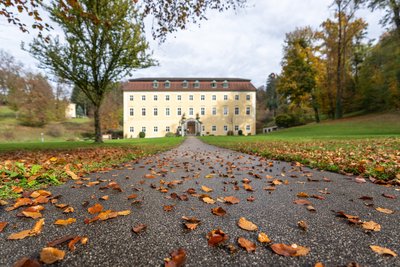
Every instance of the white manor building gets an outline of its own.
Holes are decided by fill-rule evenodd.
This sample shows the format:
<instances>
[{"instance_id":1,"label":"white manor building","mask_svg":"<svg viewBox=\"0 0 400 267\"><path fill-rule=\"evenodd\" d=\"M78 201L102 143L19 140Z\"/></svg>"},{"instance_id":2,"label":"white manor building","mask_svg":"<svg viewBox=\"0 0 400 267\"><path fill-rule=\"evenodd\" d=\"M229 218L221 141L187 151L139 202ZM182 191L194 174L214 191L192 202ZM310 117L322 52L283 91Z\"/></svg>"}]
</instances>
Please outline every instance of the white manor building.
<instances>
[{"instance_id":1,"label":"white manor building","mask_svg":"<svg viewBox=\"0 0 400 267\"><path fill-rule=\"evenodd\" d=\"M256 89L248 79L230 78L141 78L129 80L124 86L123 91L124 119L124 138L138 138L140 132L145 132L147 137L163 137L168 133L174 133L182 135L227 135L230 130L236 135L241 131L245 135L250 134L254 135L256 131Z\"/></svg>"}]
</instances>

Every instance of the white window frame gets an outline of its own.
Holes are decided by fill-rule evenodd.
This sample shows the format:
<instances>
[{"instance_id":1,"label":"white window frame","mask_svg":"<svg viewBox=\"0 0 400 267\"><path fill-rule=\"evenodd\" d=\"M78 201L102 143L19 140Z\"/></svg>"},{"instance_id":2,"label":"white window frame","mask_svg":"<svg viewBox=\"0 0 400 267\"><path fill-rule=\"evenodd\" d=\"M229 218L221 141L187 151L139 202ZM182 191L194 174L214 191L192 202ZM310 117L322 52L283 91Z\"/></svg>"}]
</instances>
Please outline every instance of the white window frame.
<instances>
[{"instance_id":1,"label":"white window frame","mask_svg":"<svg viewBox=\"0 0 400 267\"><path fill-rule=\"evenodd\" d=\"M159 86L159 84L157 80L154 80L153 83L153 88L157 89Z\"/></svg>"},{"instance_id":2,"label":"white window frame","mask_svg":"<svg viewBox=\"0 0 400 267\"><path fill-rule=\"evenodd\" d=\"M134 101L134 95L129 95L129 99L130 101Z\"/></svg>"},{"instance_id":3,"label":"white window frame","mask_svg":"<svg viewBox=\"0 0 400 267\"><path fill-rule=\"evenodd\" d=\"M182 83L182 88L188 88L189 86L189 84L187 80L184 80Z\"/></svg>"},{"instance_id":4,"label":"white window frame","mask_svg":"<svg viewBox=\"0 0 400 267\"><path fill-rule=\"evenodd\" d=\"M142 126L142 132L146 133L146 127L144 126Z\"/></svg>"},{"instance_id":5,"label":"white window frame","mask_svg":"<svg viewBox=\"0 0 400 267\"><path fill-rule=\"evenodd\" d=\"M217 83L214 79L211 83L211 88L215 88L213 89L217 88Z\"/></svg>"},{"instance_id":6,"label":"white window frame","mask_svg":"<svg viewBox=\"0 0 400 267\"><path fill-rule=\"evenodd\" d=\"M134 108L130 108L129 112L130 116L134 116Z\"/></svg>"},{"instance_id":7,"label":"white window frame","mask_svg":"<svg viewBox=\"0 0 400 267\"><path fill-rule=\"evenodd\" d=\"M225 89L229 87L228 81L226 79L223 83L223 88L225 88Z\"/></svg>"},{"instance_id":8,"label":"white window frame","mask_svg":"<svg viewBox=\"0 0 400 267\"><path fill-rule=\"evenodd\" d=\"M166 101L170 101L170 95L165 95L165 99Z\"/></svg>"},{"instance_id":9,"label":"white window frame","mask_svg":"<svg viewBox=\"0 0 400 267\"><path fill-rule=\"evenodd\" d=\"M158 108L153 108L153 114L154 116L158 116Z\"/></svg>"},{"instance_id":10,"label":"white window frame","mask_svg":"<svg viewBox=\"0 0 400 267\"><path fill-rule=\"evenodd\" d=\"M201 95L201 101L204 101L205 99L205 95Z\"/></svg>"},{"instance_id":11,"label":"white window frame","mask_svg":"<svg viewBox=\"0 0 400 267\"><path fill-rule=\"evenodd\" d=\"M168 132L170 132L170 126L166 126L166 127L165 131Z\"/></svg>"},{"instance_id":12,"label":"white window frame","mask_svg":"<svg viewBox=\"0 0 400 267\"><path fill-rule=\"evenodd\" d=\"M227 132L228 130L228 126L226 125L224 125L224 131Z\"/></svg>"},{"instance_id":13,"label":"white window frame","mask_svg":"<svg viewBox=\"0 0 400 267\"><path fill-rule=\"evenodd\" d=\"M240 115L240 108L236 106L235 109L234 114L236 115Z\"/></svg>"},{"instance_id":14,"label":"white window frame","mask_svg":"<svg viewBox=\"0 0 400 267\"><path fill-rule=\"evenodd\" d=\"M227 101L228 99L228 95L224 95L224 101Z\"/></svg>"},{"instance_id":15,"label":"white window frame","mask_svg":"<svg viewBox=\"0 0 400 267\"><path fill-rule=\"evenodd\" d=\"M246 100L249 101L251 100L251 98L250 94L247 94L246 96Z\"/></svg>"},{"instance_id":16,"label":"white window frame","mask_svg":"<svg viewBox=\"0 0 400 267\"><path fill-rule=\"evenodd\" d=\"M212 127L212 132L216 132L217 130L217 126L216 125L212 125L211 129Z\"/></svg>"},{"instance_id":17,"label":"white window frame","mask_svg":"<svg viewBox=\"0 0 400 267\"><path fill-rule=\"evenodd\" d=\"M229 114L229 110L228 106L224 106L223 109L223 115L226 116Z\"/></svg>"},{"instance_id":18,"label":"white window frame","mask_svg":"<svg viewBox=\"0 0 400 267\"><path fill-rule=\"evenodd\" d=\"M193 95L189 95L189 101L193 101L194 100L194 96Z\"/></svg>"},{"instance_id":19,"label":"white window frame","mask_svg":"<svg viewBox=\"0 0 400 267\"><path fill-rule=\"evenodd\" d=\"M154 101L158 101L158 95L154 95L153 98Z\"/></svg>"},{"instance_id":20,"label":"white window frame","mask_svg":"<svg viewBox=\"0 0 400 267\"><path fill-rule=\"evenodd\" d=\"M131 133L135 132L134 131L134 127L132 126L130 126L129 131Z\"/></svg>"},{"instance_id":21,"label":"white window frame","mask_svg":"<svg viewBox=\"0 0 400 267\"><path fill-rule=\"evenodd\" d=\"M146 95L142 95L141 97L142 101L146 101Z\"/></svg>"},{"instance_id":22,"label":"white window frame","mask_svg":"<svg viewBox=\"0 0 400 267\"><path fill-rule=\"evenodd\" d=\"M180 116L182 115L182 108L178 107L177 110L177 115Z\"/></svg>"},{"instance_id":23,"label":"white window frame","mask_svg":"<svg viewBox=\"0 0 400 267\"><path fill-rule=\"evenodd\" d=\"M217 115L217 108L216 107L212 107L212 115L215 116Z\"/></svg>"},{"instance_id":24,"label":"white window frame","mask_svg":"<svg viewBox=\"0 0 400 267\"><path fill-rule=\"evenodd\" d=\"M236 96L235 94L235 101L238 101L240 98L238 93Z\"/></svg>"},{"instance_id":25,"label":"white window frame","mask_svg":"<svg viewBox=\"0 0 400 267\"><path fill-rule=\"evenodd\" d=\"M250 125L246 125L246 131L249 132L251 131L251 126Z\"/></svg>"},{"instance_id":26,"label":"white window frame","mask_svg":"<svg viewBox=\"0 0 400 267\"><path fill-rule=\"evenodd\" d=\"M166 82L165 80L164 87L164 88L168 89L171 88L171 83L168 79Z\"/></svg>"},{"instance_id":27,"label":"white window frame","mask_svg":"<svg viewBox=\"0 0 400 267\"><path fill-rule=\"evenodd\" d=\"M205 107L201 107L200 115L204 116L205 114Z\"/></svg>"},{"instance_id":28,"label":"white window frame","mask_svg":"<svg viewBox=\"0 0 400 267\"><path fill-rule=\"evenodd\" d=\"M239 125L235 125L234 127L235 131L239 131Z\"/></svg>"},{"instance_id":29,"label":"white window frame","mask_svg":"<svg viewBox=\"0 0 400 267\"><path fill-rule=\"evenodd\" d=\"M251 115L251 107L250 106L246 106L246 115Z\"/></svg>"},{"instance_id":30,"label":"white window frame","mask_svg":"<svg viewBox=\"0 0 400 267\"><path fill-rule=\"evenodd\" d=\"M216 101L217 97L216 99L216 95L212 95L212 100L215 101Z\"/></svg>"},{"instance_id":31,"label":"white window frame","mask_svg":"<svg viewBox=\"0 0 400 267\"><path fill-rule=\"evenodd\" d=\"M197 89L200 88L200 82L197 80L196 80L193 85L193 87Z\"/></svg>"},{"instance_id":32,"label":"white window frame","mask_svg":"<svg viewBox=\"0 0 400 267\"><path fill-rule=\"evenodd\" d=\"M154 126L153 128L153 132L156 133L158 133L158 126Z\"/></svg>"},{"instance_id":33,"label":"white window frame","mask_svg":"<svg viewBox=\"0 0 400 267\"><path fill-rule=\"evenodd\" d=\"M194 114L194 108L190 107L189 110L188 114L190 115L188 116L193 116Z\"/></svg>"},{"instance_id":34,"label":"white window frame","mask_svg":"<svg viewBox=\"0 0 400 267\"><path fill-rule=\"evenodd\" d=\"M142 116L146 116L146 108L142 108L141 111Z\"/></svg>"},{"instance_id":35,"label":"white window frame","mask_svg":"<svg viewBox=\"0 0 400 267\"><path fill-rule=\"evenodd\" d=\"M181 95L177 95L177 100L180 101L181 101L182 97Z\"/></svg>"},{"instance_id":36,"label":"white window frame","mask_svg":"<svg viewBox=\"0 0 400 267\"><path fill-rule=\"evenodd\" d=\"M170 108L166 108L165 112L166 116L170 116Z\"/></svg>"}]
</instances>

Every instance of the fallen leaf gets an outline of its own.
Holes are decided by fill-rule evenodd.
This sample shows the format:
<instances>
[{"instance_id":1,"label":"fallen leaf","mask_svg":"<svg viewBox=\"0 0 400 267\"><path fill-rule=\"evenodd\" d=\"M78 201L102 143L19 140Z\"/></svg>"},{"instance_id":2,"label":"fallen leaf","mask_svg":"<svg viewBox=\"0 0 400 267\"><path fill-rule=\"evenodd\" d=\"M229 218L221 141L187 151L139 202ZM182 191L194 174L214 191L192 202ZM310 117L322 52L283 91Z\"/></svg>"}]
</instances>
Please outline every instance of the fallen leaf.
<instances>
[{"instance_id":1,"label":"fallen leaf","mask_svg":"<svg viewBox=\"0 0 400 267\"><path fill-rule=\"evenodd\" d=\"M246 249L247 252L254 252L256 249L256 244L242 237L239 237L238 240L239 245L243 248Z\"/></svg>"},{"instance_id":2,"label":"fallen leaf","mask_svg":"<svg viewBox=\"0 0 400 267\"><path fill-rule=\"evenodd\" d=\"M375 231L380 231L381 229L381 228L380 224L377 223L373 221L369 221L367 222L363 222L361 226L366 230Z\"/></svg>"},{"instance_id":3,"label":"fallen leaf","mask_svg":"<svg viewBox=\"0 0 400 267\"><path fill-rule=\"evenodd\" d=\"M373 199L373 197L367 196L363 196L358 199L364 200L368 200L372 201Z\"/></svg>"},{"instance_id":4,"label":"fallen leaf","mask_svg":"<svg viewBox=\"0 0 400 267\"><path fill-rule=\"evenodd\" d=\"M208 179L215 177L214 176L214 174L209 174L204 177Z\"/></svg>"},{"instance_id":5,"label":"fallen leaf","mask_svg":"<svg viewBox=\"0 0 400 267\"><path fill-rule=\"evenodd\" d=\"M40 212L36 211L24 211L26 210L22 211L22 214L26 217L32 218L33 219L37 219L42 217L42 214Z\"/></svg>"},{"instance_id":6,"label":"fallen leaf","mask_svg":"<svg viewBox=\"0 0 400 267\"><path fill-rule=\"evenodd\" d=\"M54 205L58 208L64 209L63 208L70 206L67 204L56 204Z\"/></svg>"},{"instance_id":7,"label":"fallen leaf","mask_svg":"<svg viewBox=\"0 0 400 267\"><path fill-rule=\"evenodd\" d=\"M237 223L239 227L245 230L252 231L256 231L258 228L255 224L250 221L249 221L243 217L241 217Z\"/></svg>"},{"instance_id":8,"label":"fallen leaf","mask_svg":"<svg viewBox=\"0 0 400 267\"><path fill-rule=\"evenodd\" d=\"M316 210L312 205L309 205L306 207L307 209L308 210L311 212L316 212Z\"/></svg>"},{"instance_id":9,"label":"fallen leaf","mask_svg":"<svg viewBox=\"0 0 400 267\"><path fill-rule=\"evenodd\" d=\"M14 263L13 267L41 267L41 264L35 259L33 259L26 257L21 258L21 259Z\"/></svg>"},{"instance_id":10,"label":"fallen leaf","mask_svg":"<svg viewBox=\"0 0 400 267\"><path fill-rule=\"evenodd\" d=\"M170 253L171 257L172 258L169 258L165 259L165 267L179 267L183 266L186 260L186 251L182 248L179 249Z\"/></svg>"},{"instance_id":11,"label":"fallen leaf","mask_svg":"<svg viewBox=\"0 0 400 267\"><path fill-rule=\"evenodd\" d=\"M326 198L322 196L318 195L313 195L310 197L320 200L325 200Z\"/></svg>"},{"instance_id":12,"label":"fallen leaf","mask_svg":"<svg viewBox=\"0 0 400 267\"><path fill-rule=\"evenodd\" d=\"M11 234L7 239L10 240L14 240L23 239L29 236L31 236L31 229L27 229L29 230L24 230L20 232Z\"/></svg>"},{"instance_id":13,"label":"fallen leaf","mask_svg":"<svg viewBox=\"0 0 400 267\"><path fill-rule=\"evenodd\" d=\"M130 199L134 199L138 197L138 195L137 194L134 194L130 195L126 198Z\"/></svg>"},{"instance_id":14,"label":"fallen leaf","mask_svg":"<svg viewBox=\"0 0 400 267\"><path fill-rule=\"evenodd\" d=\"M252 202L256 201L255 200L255 197L253 196L251 196L247 198L247 201Z\"/></svg>"},{"instance_id":15,"label":"fallen leaf","mask_svg":"<svg viewBox=\"0 0 400 267\"><path fill-rule=\"evenodd\" d=\"M165 210L163 211L169 212L174 210L174 205L164 205L163 209Z\"/></svg>"},{"instance_id":16,"label":"fallen leaf","mask_svg":"<svg viewBox=\"0 0 400 267\"><path fill-rule=\"evenodd\" d=\"M75 251L76 249L75 244L81 240L81 237L79 236L74 237L68 244L68 247L70 251Z\"/></svg>"},{"instance_id":17,"label":"fallen leaf","mask_svg":"<svg viewBox=\"0 0 400 267\"><path fill-rule=\"evenodd\" d=\"M243 184L243 188L247 191L254 191L251 185L247 184Z\"/></svg>"},{"instance_id":18,"label":"fallen leaf","mask_svg":"<svg viewBox=\"0 0 400 267\"><path fill-rule=\"evenodd\" d=\"M109 199L109 197L110 196L106 195L99 198L102 200L106 200L105 201Z\"/></svg>"},{"instance_id":19,"label":"fallen leaf","mask_svg":"<svg viewBox=\"0 0 400 267\"><path fill-rule=\"evenodd\" d=\"M271 248L276 254L284 256L289 256L293 257L300 256L304 256L308 254L310 250L309 248L296 245L296 244L289 245L283 244L273 244L272 243Z\"/></svg>"},{"instance_id":20,"label":"fallen leaf","mask_svg":"<svg viewBox=\"0 0 400 267\"><path fill-rule=\"evenodd\" d=\"M324 264L322 262L318 262L313 266L316 267L324 267ZM348 265L348 267L349 267L349 266Z\"/></svg>"},{"instance_id":21,"label":"fallen leaf","mask_svg":"<svg viewBox=\"0 0 400 267\"><path fill-rule=\"evenodd\" d=\"M201 186L201 188L203 191L209 193L207 192L211 192L214 190L205 186Z\"/></svg>"},{"instance_id":22,"label":"fallen leaf","mask_svg":"<svg viewBox=\"0 0 400 267\"><path fill-rule=\"evenodd\" d=\"M207 234L208 244L210 246L216 246L228 240L229 238L229 236L219 229L215 229L217 230L213 230Z\"/></svg>"},{"instance_id":23,"label":"fallen leaf","mask_svg":"<svg viewBox=\"0 0 400 267\"><path fill-rule=\"evenodd\" d=\"M74 212L74 208L72 207L68 207L64 209L63 212L64 213L70 213Z\"/></svg>"},{"instance_id":24,"label":"fallen leaf","mask_svg":"<svg viewBox=\"0 0 400 267\"><path fill-rule=\"evenodd\" d=\"M56 248L50 247L44 247L40 253L40 261L41 261L46 264L51 264L64 259L65 255L65 252Z\"/></svg>"},{"instance_id":25,"label":"fallen leaf","mask_svg":"<svg viewBox=\"0 0 400 267\"><path fill-rule=\"evenodd\" d=\"M396 196L384 193L381 195L383 196L390 199L396 199L397 197Z\"/></svg>"},{"instance_id":26,"label":"fallen leaf","mask_svg":"<svg viewBox=\"0 0 400 267\"><path fill-rule=\"evenodd\" d=\"M62 244L71 240L75 238L77 236L73 235L67 235L62 237L47 243L47 246L50 247L54 247L58 245Z\"/></svg>"},{"instance_id":27,"label":"fallen leaf","mask_svg":"<svg viewBox=\"0 0 400 267\"><path fill-rule=\"evenodd\" d=\"M10 211L18 208L22 206L31 205L33 204L32 200L29 198L20 198L16 200L15 204L11 207L6 208L6 211Z\"/></svg>"},{"instance_id":28,"label":"fallen leaf","mask_svg":"<svg viewBox=\"0 0 400 267\"><path fill-rule=\"evenodd\" d=\"M395 211L385 208L377 207L376 210L383 213L388 214L393 214L394 212Z\"/></svg>"},{"instance_id":29,"label":"fallen leaf","mask_svg":"<svg viewBox=\"0 0 400 267\"><path fill-rule=\"evenodd\" d=\"M157 177L155 175L151 174L146 174L145 173L144 178L150 179L154 179Z\"/></svg>"},{"instance_id":30,"label":"fallen leaf","mask_svg":"<svg viewBox=\"0 0 400 267\"><path fill-rule=\"evenodd\" d=\"M76 180L80 179L79 178L75 173L70 170L70 164L67 164L64 169L65 169L65 173L71 177L71 179Z\"/></svg>"},{"instance_id":31,"label":"fallen leaf","mask_svg":"<svg viewBox=\"0 0 400 267\"><path fill-rule=\"evenodd\" d=\"M88 212L91 214L93 214L101 212L103 210L103 206L100 204L97 203L93 206L88 208Z\"/></svg>"},{"instance_id":32,"label":"fallen leaf","mask_svg":"<svg viewBox=\"0 0 400 267\"><path fill-rule=\"evenodd\" d=\"M366 180L364 178L358 177L356 179L355 177L355 182L358 183L366 183Z\"/></svg>"},{"instance_id":33,"label":"fallen leaf","mask_svg":"<svg viewBox=\"0 0 400 267\"><path fill-rule=\"evenodd\" d=\"M8 222L0 222L0 234L6 226L7 226Z\"/></svg>"},{"instance_id":34,"label":"fallen leaf","mask_svg":"<svg viewBox=\"0 0 400 267\"><path fill-rule=\"evenodd\" d=\"M222 207L217 207L215 208L214 208L211 210L214 215L219 216L223 216L227 213L226 212Z\"/></svg>"},{"instance_id":35,"label":"fallen leaf","mask_svg":"<svg viewBox=\"0 0 400 267\"><path fill-rule=\"evenodd\" d=\"M308 225L305 221L301 220L302 221L298 221L298 224L299 228L300 228L305 231L308 229Z\"/></svg>"},{"instance_id":36,"label":"fallen leaf","mask_svg":"<svg viewBox=\"0 0 400 267\"><path fill-rule=\"evenodd\" d=\"M196 223L186 223L184 224L187 229L191 230L195 230L197 228L198 224Z\"/></svg>"},{"instance_id":37,"label":"fallen leaf","mask_svg":"<svg viewBox=\"0 0 400 267\"><path fill-rule=\"evenodd\" d=\"M225 202L229 203L230 204L237 204L241 201L239 199L233 196L229 196L224 198Z\"/></svg>"},{"instance_id":38,"label":"fallen leaf","mask_svg":"<svg viewBox=\"0 0 400 267\"><path fill-rule=\"evenodd\" d=\"M35 235L40 234L43 226L45 222L45 219L43 218L39 220L35 223L35 224L33 228L31 230L31 235Z\"/></svg>"},{"instance_id":39,"label":"fallen leaf","mask_svg":"<svg viewBox=\"0 0 400 267\"><path fill-rule=\"evenodd\" d=\"M213 198L208 197L204 197L202 198L203 202L204 202L208 204L215 204L215 200L211 199Z\"/></svg>"},{"instance_id":40,"label":"fallen leaf","mask_svg":"<svg viewBox=\"0 0 400 267\"><path fill-rule=\"evenodd\" d=\"M258 241L262 243L268 243L272 242L268 236L268 235L263 232L260 232L258 236Z\"/></svg>"},{"instance_id":41,"label":"fallen leaf","mask_svg":"<svg viewBox=\"0 0 400 267\"><path fill-rule=\"evenodd\" d=\"M297 199L293 201L294 204L301 205L309 205L313 204L309 201L305 199Z\"/></svg>"},{"instance_id":42,"label":"fallen leaf","mask_svg":"<svg viewBox=\"0 0 400 267\"><path fill-rule=\"evenodd\" d=\"M64 219L59 219L54 222L54 224L59 225L65 226L76 222L76 219L74 218L70 218L63 220Z\"/></svg>"},{"instance_id":43,"label":"fallen leaf","mask_svg":"<svg viewBox=\"0 0 400 267\"><path fill-rule=\"evenodd\" d=\"M117 212L118 216L126 216L130 214L131 214L131 210L122 210L124 211L119 211Z\"/></svg>"},{"instance_id":44,"label":"fallen leaf","mask_svg":"<svg viewBox=\"0 0 400 267\"><path fill-rule=\"evenodd\" d=\"M381 255L389 255L395 257L397 257L397 254L393 251L387 248L382 247L374 245L370 245L370 248L375 252Z\"/></svg>"},{"instance_id":45,"label":"fallen leaf","mask_svg":"<svg viewBox=\"0 0 400 267\"><path fill-rule=\"evenodd\" d=\"M138 234L147 229L147 225L143 224L139 224L135 226L132 229L132 231L136 234Z\"/></svg>"},{"instance_id":46,"label":"fallen leaf","mask_svg":"<svg viewBox=\"0 0 400 267\"><path fill-rule=\"evenodd\" d=\"M307 193L303 192L299 192L297 195L297 197L308 198L309 198L309 195Z\"/></svg>"}]
</instances>

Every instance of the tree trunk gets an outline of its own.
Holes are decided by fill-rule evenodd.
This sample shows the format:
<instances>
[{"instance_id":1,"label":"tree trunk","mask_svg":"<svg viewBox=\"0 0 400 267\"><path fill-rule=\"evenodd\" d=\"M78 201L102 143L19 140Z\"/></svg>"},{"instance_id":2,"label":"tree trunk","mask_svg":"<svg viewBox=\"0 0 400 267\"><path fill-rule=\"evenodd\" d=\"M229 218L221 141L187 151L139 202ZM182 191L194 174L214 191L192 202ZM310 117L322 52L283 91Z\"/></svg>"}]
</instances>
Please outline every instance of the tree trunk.
<instances>
[{"instance_id":1,"label":"tree trunk","mask_svg":"<svg viewBox=\"0 0 400 267\"><path fill-rule=\"evenodd\" d=\"M100 113L100 107L99 105L95 105L94 110L94 117L95 135L95 143L103 143L102 133L101 130Z\"/></svg>"},{"instance_id":2,"label":"tree trunk","mask_svg":"<svg viewBox=\"0 0 400 267\"><path fill-rule=\"evenodd\" d=\"M399 36L400 36L400 5L395 2L397 1L393 0L390 0L390 4L393 12L393 19L396 27L396 31Z\"/></svg>"},{"instance_id":3,"label":"tree trunk","mask_svg":"<svg viewBox=\"0 0 400 267\"><path fill-rule=\"evenodd\" d=\"M341 4L342 3L338 2L338 28L339 26L338 33L338 38L337 59L337 71L336 76L337 74L336 89L336 102L335 115L335 119L338 119L342 117L342 44L343 40L342 31L342 15Z\"/></svg>"}]
</instances>

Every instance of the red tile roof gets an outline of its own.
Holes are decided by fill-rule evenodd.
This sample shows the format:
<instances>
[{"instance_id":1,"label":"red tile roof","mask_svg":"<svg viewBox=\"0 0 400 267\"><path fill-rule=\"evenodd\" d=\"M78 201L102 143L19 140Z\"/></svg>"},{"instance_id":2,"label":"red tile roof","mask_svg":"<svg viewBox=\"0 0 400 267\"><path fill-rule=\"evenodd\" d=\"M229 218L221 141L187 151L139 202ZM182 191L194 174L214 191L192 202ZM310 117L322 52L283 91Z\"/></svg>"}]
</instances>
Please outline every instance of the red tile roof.
<instances>
[{"instance_id":1,"label":"red tile roof","mask_svg":"<svg viewBox=\"0 0 400 267\"><path fill-rule=\"evenodd\" d=\"M146 78L132 79L128 82L123 85L123 90L126 91L161 91L159 92L166 91L256 91L256 89L252 83L247 79L233 78L183 78L156 77L152 78ZM153 84L154 80L158 82L158 88L153 88ZM170 82L170 88L165 88L165 84L166 80ZM183 84L184 80L188 82L188 88L183 88ZM214 80L218 86L216 88L212 88L211 84ZM194 85L197 80L201 86L199 88L195 88ZM228 88L224 88L223 84L226 80L228 84Z\"/></svg>"}]
</instances>

